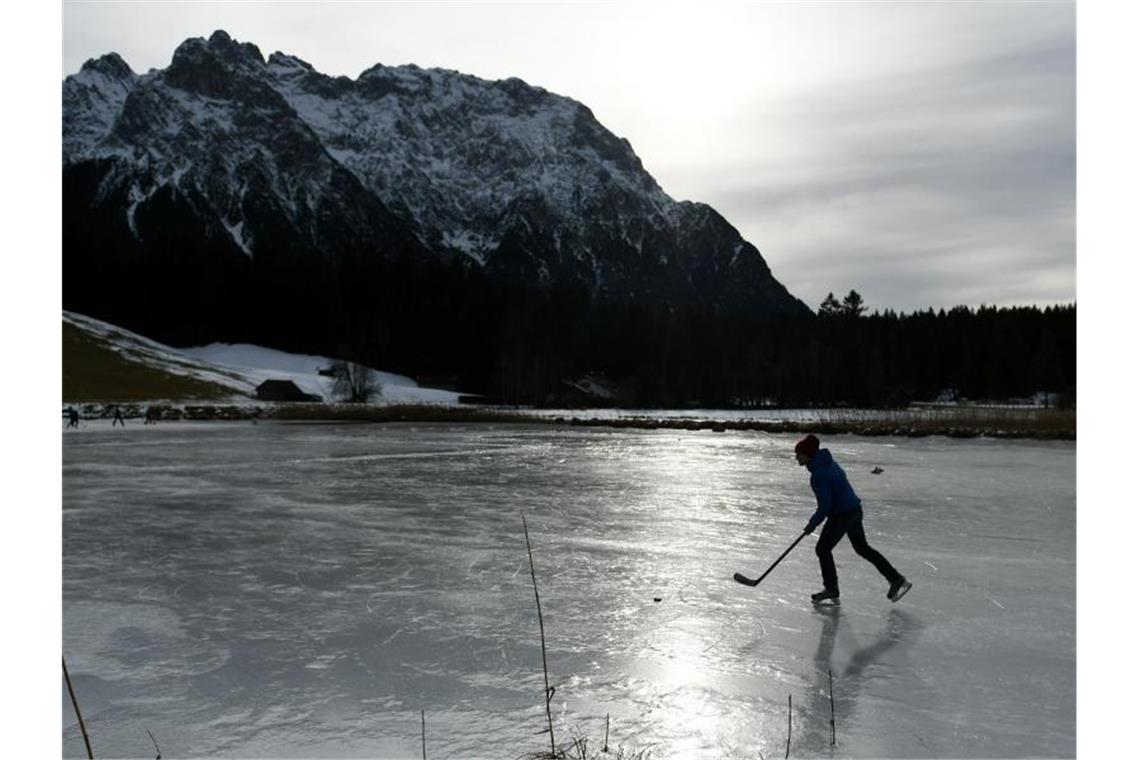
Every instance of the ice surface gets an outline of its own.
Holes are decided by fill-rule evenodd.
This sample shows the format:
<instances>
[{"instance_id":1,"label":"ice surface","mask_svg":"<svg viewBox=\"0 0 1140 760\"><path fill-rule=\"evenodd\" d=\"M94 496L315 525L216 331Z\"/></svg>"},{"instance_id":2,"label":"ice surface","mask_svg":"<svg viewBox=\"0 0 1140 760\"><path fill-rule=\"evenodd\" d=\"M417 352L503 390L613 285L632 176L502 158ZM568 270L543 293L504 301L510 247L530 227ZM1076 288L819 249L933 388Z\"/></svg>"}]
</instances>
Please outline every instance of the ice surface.
<instances>
[{"instance_id":1,"label":"ice surface","mask_svg":"<svg viewBox=\"0 0 1140 760\"><path fill-rule=\"evenodd\" d=\"M886 583L843 542L836 551L844 603L835 611L814 611L807 596L821 585L810 539L802 542L758 588L733 583L733 571L758 574L791 543L814 508L805 475L790 456L794 437L756 433L582 429L552 426L223 424L179 423L111 429L92 426L63 440L63 648L97 756L153 756L149 728L167 756L294 757L420 757L420 709L426 710L428 756L513 758L545 746L541 652L520 511L529 523L546 630L557 740L566 741L578 730L599 743L609 713L611 746L654 747L653 757L783 757L792 695L792 757L1071 757L1075 750L1075 444L1018 441L834 437L825 440L864 499L868 540L916 584L897 606L885 600ZM84 746L61 684L64 754L80 758ZM828 670L834 677L837 747L830 747Z\"/></svg>"}]
</instances>

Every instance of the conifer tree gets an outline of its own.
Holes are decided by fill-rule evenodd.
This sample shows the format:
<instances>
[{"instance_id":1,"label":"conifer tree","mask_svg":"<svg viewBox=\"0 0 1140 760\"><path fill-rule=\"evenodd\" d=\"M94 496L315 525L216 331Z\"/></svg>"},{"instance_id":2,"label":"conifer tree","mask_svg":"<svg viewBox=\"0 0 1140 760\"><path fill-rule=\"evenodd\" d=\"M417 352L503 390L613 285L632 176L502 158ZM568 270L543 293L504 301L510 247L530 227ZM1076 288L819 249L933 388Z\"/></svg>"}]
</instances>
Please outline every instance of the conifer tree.
<instances>
[{"instance_id":1,"label":"conifer tree","mask_svg":"<svg viewBox=\"0 0 1140 760\"><path fill-rule=\"evenodd\" d=\"M827 296L820 305L818 312L819 316L829 317L838 315L842 313L842 307L840 303L835 297L833 293L829 292Z\"/></svg>"},{"instance_id":2,"label":"conifer tree","mask_svg":"<svg viewBox=\"0 0 1140 760\"><path fill-rule=\"evenodd\" d=\"M860 317L867 309L863 302L862 296L856 291L853 288L844 299L841 306L842 314L853 317Z\"/></svg>"}]
</instances>

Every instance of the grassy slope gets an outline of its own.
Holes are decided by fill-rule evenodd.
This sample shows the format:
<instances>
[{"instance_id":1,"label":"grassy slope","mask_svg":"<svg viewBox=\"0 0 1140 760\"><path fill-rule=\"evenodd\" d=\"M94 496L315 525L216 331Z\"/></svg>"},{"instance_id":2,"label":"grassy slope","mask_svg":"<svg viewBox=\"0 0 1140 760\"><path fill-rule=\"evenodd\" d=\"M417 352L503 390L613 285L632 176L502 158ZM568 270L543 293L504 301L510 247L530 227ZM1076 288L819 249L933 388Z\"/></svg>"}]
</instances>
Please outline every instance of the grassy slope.
<instances>
[{"instance_id":1,"label":"grassy slope","mask_svg":"<svg viewBox=\"0 0 1140 760\"><path fill-rule=\"evenodd\" d=\"M158 399L173 400L225 400L234 397L234 390L223 386L177 375L128 360L110 348L106 342L68 323L64 323L62 333L63 395L64 402L128 402Z\"/></svg>"}]
</instances>

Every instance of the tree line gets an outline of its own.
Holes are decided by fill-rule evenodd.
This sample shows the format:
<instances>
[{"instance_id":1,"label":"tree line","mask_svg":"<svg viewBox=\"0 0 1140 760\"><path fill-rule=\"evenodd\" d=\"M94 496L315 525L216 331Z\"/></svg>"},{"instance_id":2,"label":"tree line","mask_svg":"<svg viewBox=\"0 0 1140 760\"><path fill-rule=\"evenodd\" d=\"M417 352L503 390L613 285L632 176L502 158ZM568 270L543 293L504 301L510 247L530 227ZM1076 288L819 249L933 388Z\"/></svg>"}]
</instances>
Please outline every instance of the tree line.
<instances>
[{"instance_id":1,"label":"tree line","mask_svg":"<svg viewBox=\"0 0 1140 760\"><path fill-rule=\"evenodd\" d=\"M565 379L591 373L609 379L621 404L648 407L795 405L890 407L949 396L974 400L1025 398L1044 390L1061 405L1074 404L1076 383L1076 306L968 307L900 313L893 310L868 312L857 292L851 291L842 302L829 294L815 315L789 317L668 311L633 303L602 303L589 308L569 298L535 301L501 324L495 369L487 384L490 393L508 402L544 404L566 399Z\"/></svg>"},{"instance_id":2,"label":"tree line","mask_svg":"<svg viewBox=\"0 0 1140 760\"><path fill-rule=\"evenodd\" d=\"M1005 399L1047 390L1072 399L1076 383L1076 306L927 310L904 314L888 310L869 314L855 290L841 300L830 294L813 314L786 316L677 309L654 303L597 300L584 290L538 290L523 283L496 281L482 267L461 258L437 260L398 247L383 255L352 249L329 261L282 244L269 255L249 258L216 240L204 247L192 213L154 208L137 220L154 244L140 245L117 213L108 224L97 208L71 212L64 229L63 307L100 318L176 346L222 341L262 345L292 352L329 356L416 377L450 377L458 390L511 404L562 404L576 401L568 382L589 374L607 380L620 404L647 407L725 407L756 404L885 406L932 399L949 388L970 399ZM64 189L75 186L96 179L74 175Z\"/></svg>"}]
</instances>

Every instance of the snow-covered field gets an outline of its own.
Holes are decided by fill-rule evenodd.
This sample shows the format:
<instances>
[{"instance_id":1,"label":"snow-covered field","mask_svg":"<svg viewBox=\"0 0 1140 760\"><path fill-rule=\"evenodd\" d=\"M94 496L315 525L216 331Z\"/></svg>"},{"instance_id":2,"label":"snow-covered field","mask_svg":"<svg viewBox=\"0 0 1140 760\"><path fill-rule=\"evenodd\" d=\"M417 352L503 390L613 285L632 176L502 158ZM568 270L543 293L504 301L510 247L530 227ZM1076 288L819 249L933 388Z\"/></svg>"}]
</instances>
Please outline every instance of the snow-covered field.
<instances>
[{"instance_id":1,"label":"snow-covered field","mask_svg":"<svg viewBox=\"0 0 1140 760\"><path fill-rule=\"evenodd\" d=\"M791 757L1049 757L1075 754L1075 443L1061 442L836 437L826 441L864 499L868 540L916 583L897 606L885 600L886 583L844 543L836 551L844 603L837 610L813 611L806 597L821 584L810 542L805 540L757 589L732 582L735 570L757 575L794 540L812 509L805 473L790 456L794 437L764 434L567 428L553 425L293 425L262 422L86 428L63 436L63 647L97 757L153 756L152 731L166 757L419 757L424 709L428 757L511 758L545 747L542 660L520 512L529 524L546 631L556 737L562 743L581 731L599 748L609 714L611 747L646 748L659 758L783 757L788 739L788 697L792 700ZM80 758L83 746L65 691L61 692L64 755ZM829 672L834 686L836 745L831 747Z\"/></svg>"},{"instance_id":2,"label":"snow-covered field","mask_svg":"<svg viewBox=\"0 0 1140 760\"><path fill-rule=\"evenodd\" d=\"M266 380L291 380L304 392L321 396L327 401L332 400L330 378L319 375L318 370L330 366L332 359L321 356L294 354L253 345L215 343L200 347L173 348L111 324L78 313L64 311L63 319L92 334L105 339L112 348L131 360L157 368L225 386L234 390L233 403L252 403L256 387ZM451 391L420 387L412 378L374 369L374 376L382 391L373 403L457 404L459 394Z\"/></svg>"}]
</instances>

